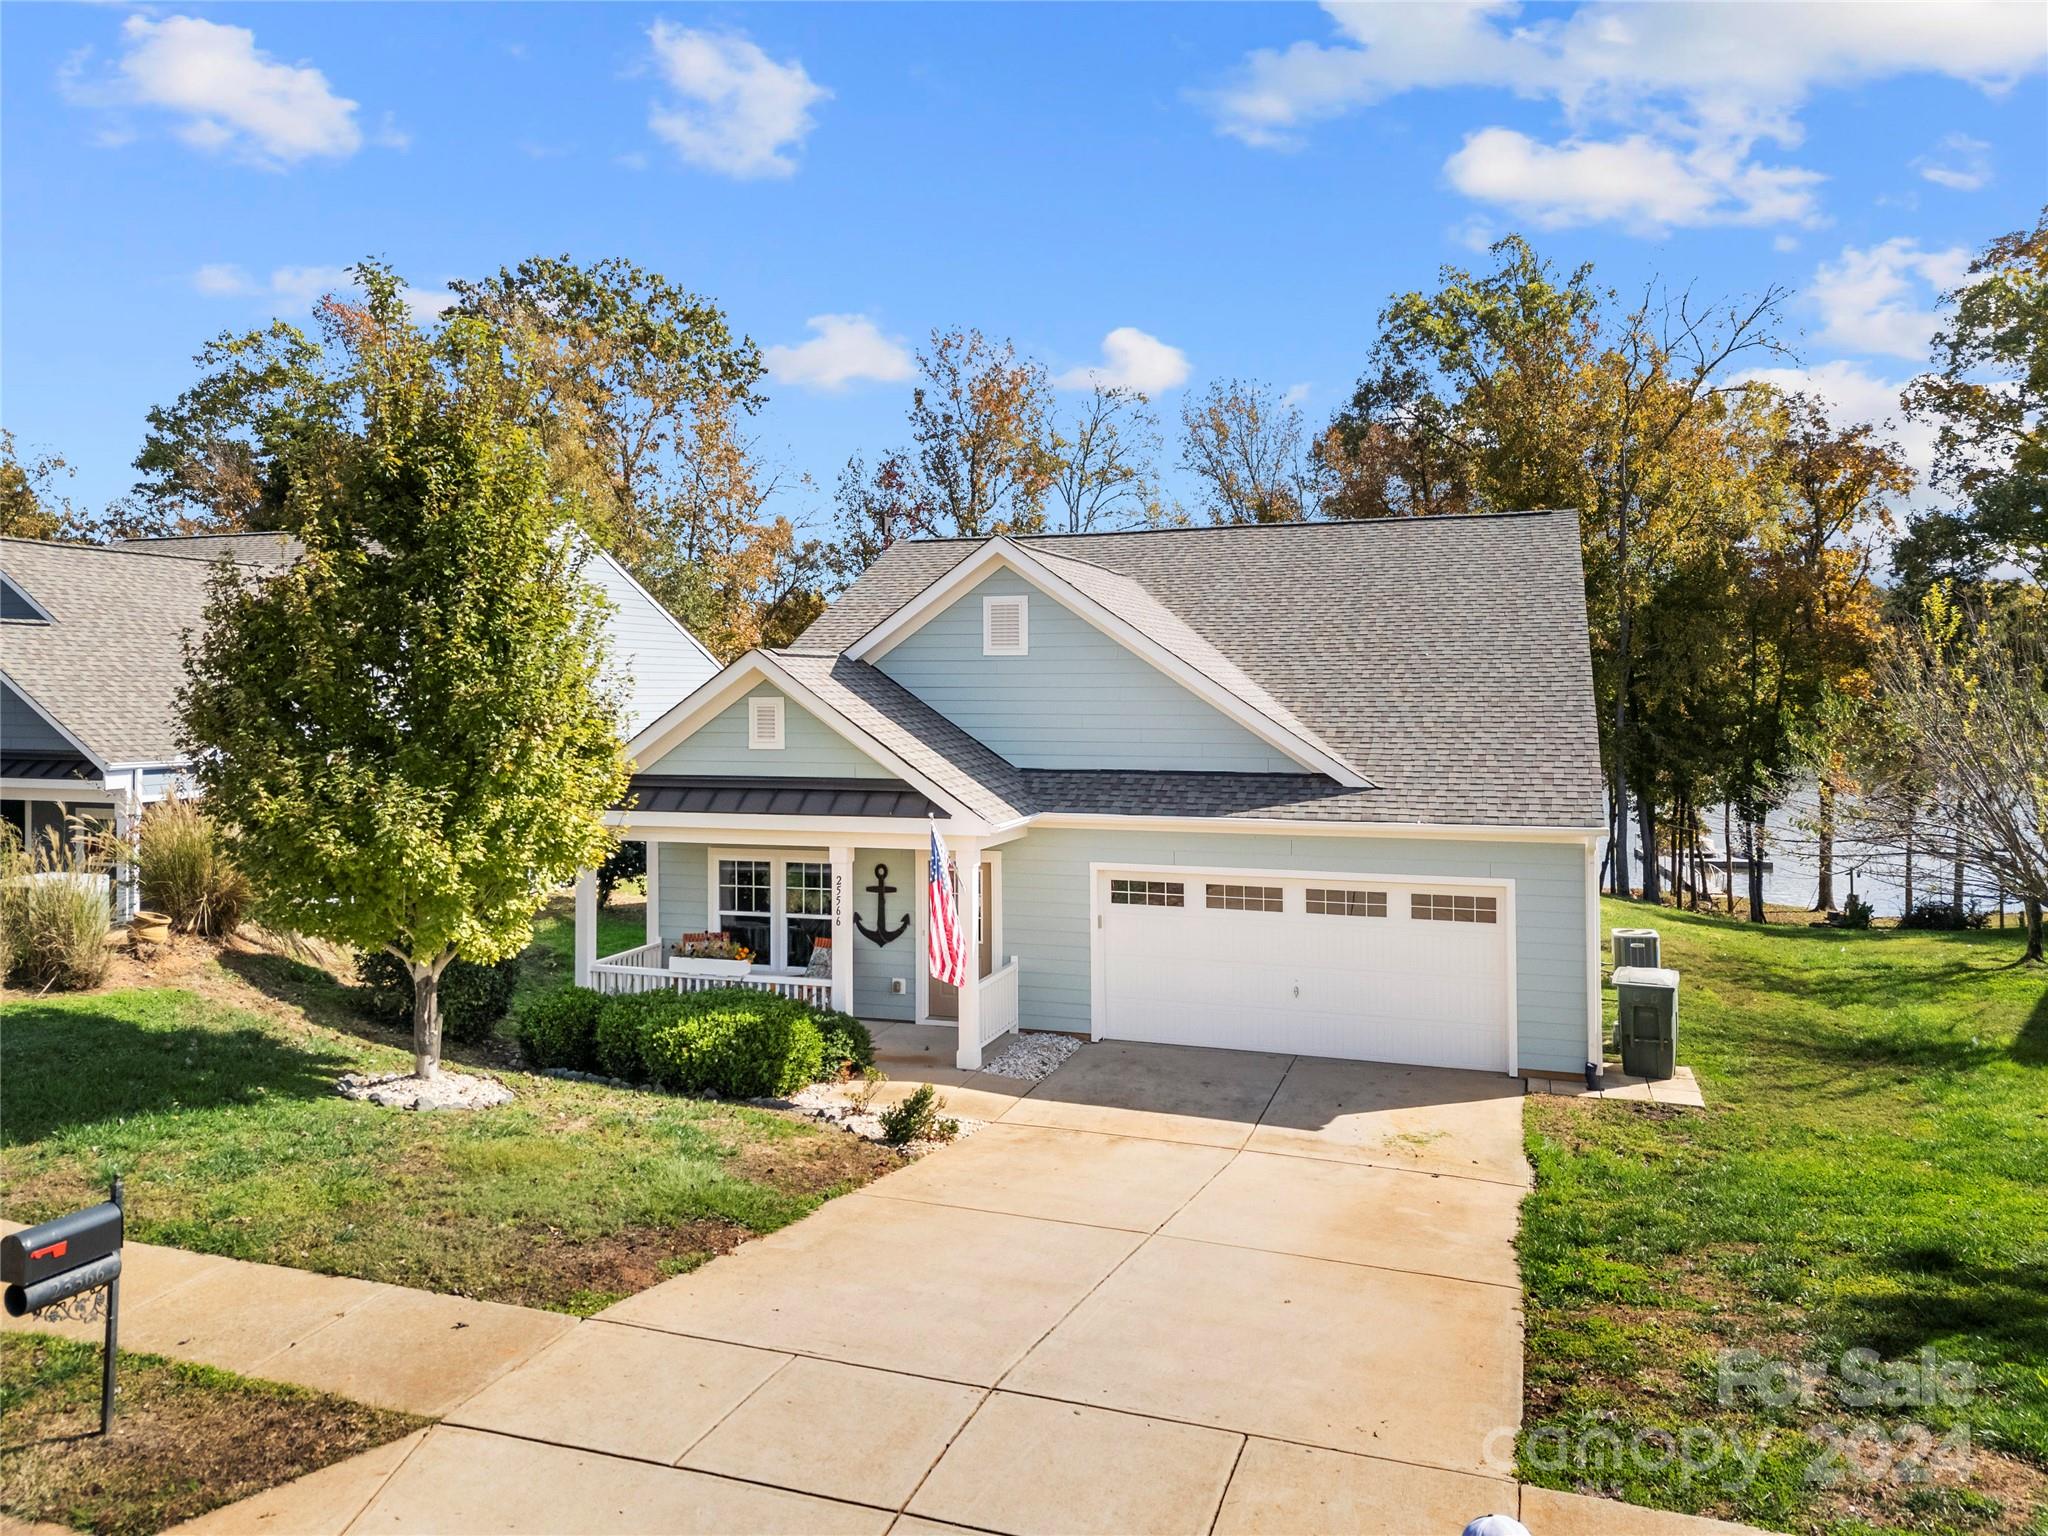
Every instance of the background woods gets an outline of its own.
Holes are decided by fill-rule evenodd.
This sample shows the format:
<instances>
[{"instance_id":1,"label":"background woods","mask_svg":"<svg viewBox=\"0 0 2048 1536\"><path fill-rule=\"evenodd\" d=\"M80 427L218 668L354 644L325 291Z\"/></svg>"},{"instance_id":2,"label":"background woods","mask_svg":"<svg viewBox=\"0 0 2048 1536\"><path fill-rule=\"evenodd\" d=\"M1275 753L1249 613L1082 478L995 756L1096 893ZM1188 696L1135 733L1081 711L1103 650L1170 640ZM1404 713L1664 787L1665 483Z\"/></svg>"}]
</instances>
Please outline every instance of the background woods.
<instances>
[{"instance_id":1,"label":"background woods","mask_svg":"<svg viewBox=\"0 0 2048 1536\"><path fill-rule=\"evenodd\" d=\"M534 258L452 289L453 304L425 328L483 324L519 387L502 406L538 446L550 505L585 528L722 657L788 642L892 540L1220 522L1432 516L1571 506L1581 514L1589 636L1610 805L1609 887L1648 899L1711 900L1746 852L1751 915L1763 916L1762 861L1794 847L1816 867L1815 907L1836 908L1843 870L1904 871L1913 899L1934 889L1915 861L1941 861L1948 919L2003 896L2039 902L2043 819L2024 805L2030 762L2016 733L2039 686L2040 583L2047 570L2048 224L1990 239L1944 304L1929 369L1906 389L1899 414L1935 434L1933 483L1917 487L1888 419L1843 418L1818 396L1777 387L1792 348L1782 289L1734 297L1661 281L1618 295L1587 266L1559 270L1518 236L1382 305L1349 401L1316 428L1293 392L1238 378L1187 388L1166 415L1145 391L1088 374L1055 376L1011 342L968 327L934 330L916 356L899 441L850 458L829 491L781 469L760 445L769 378L761 352L712 300L629 262ZM0 439L0 519L9 533L70 538L247 529L303 530L306 480L340 473L328 445L361 438L365 305L329 297L310 333L281 321L206 344L190 388L149 413L132 492L95 513L71 504L63 459ZM371 289L403 290L373 263L356 272ZM1926 746L1932 720L1967 761Z\"/></svg>"}]
</instances>

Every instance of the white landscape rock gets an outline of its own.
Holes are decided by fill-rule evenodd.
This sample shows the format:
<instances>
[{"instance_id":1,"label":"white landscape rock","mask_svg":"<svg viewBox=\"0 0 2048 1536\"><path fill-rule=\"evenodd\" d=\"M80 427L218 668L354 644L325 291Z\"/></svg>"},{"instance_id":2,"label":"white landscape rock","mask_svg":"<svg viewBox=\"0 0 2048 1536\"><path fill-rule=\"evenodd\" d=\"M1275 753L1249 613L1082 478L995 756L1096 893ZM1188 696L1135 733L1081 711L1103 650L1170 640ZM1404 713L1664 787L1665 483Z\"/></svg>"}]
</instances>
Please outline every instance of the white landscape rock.
<instances>
[{"instance_id":1,"label":"white landscape rock","mask_svg":"<svg viewBox=\"0 0 2048 1536\"><path fill-rule=\"evenodd\" d=\"M1075 1035L1051 1032L1021 1032L1013 1042L982 1066L981 1070L991 1075L1017 1080L1036 1081L1044 1079L1080 1047L1084 1042Z\"/></svg>"},{"instance_id":2,"label":"white landscape rock","mask_svg":"<svg viewBox=\"0 0 2048 1536\"><path fill-rule=\"evenodd\" d=\"M384 1107L414 1110L464 1109L486 1109L512 1102L514 1093L496 1079L443 1070L431 1079L421 1079L409 1073L364 1074L351 1072L337 1079L337 1091L346 1097Z\"/></svg>"}]
</instances>

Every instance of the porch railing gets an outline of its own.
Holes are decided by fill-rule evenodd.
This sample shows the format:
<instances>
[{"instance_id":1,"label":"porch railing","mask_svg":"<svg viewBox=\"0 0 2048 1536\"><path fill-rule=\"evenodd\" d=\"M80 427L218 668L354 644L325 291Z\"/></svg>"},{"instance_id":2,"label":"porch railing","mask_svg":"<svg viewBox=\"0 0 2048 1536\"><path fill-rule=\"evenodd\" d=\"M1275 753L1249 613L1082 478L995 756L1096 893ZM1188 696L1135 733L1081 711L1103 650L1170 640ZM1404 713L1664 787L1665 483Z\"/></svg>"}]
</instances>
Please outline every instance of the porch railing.
<instances>
[{"instance_id":1,"label":"porch railing","mask_svg":"<svg viewBox=\"0 0 2048 1536\"><path fill-rule=\"evenodd\" d=\"M1011 956L1005 965L980 979L979 1042L983 1047L1017 1028L1019 1020L1019 957Z\"/></svg>"},{"instance_id":2,"label":"porch railing","mask_svg":"<svg viewBox=\"0 0 2048 1536\"><path fill-rule=\"evenodd\" d=\"M823 1009L831 1006L831 979L758 973L736 978L693 976L666 969L666 945L657 941L599 959L592 964L591 984L594 990L609 994L634 994L665 989L687 992L734 986L763 990Z\"/></svg>"}]
</instances>

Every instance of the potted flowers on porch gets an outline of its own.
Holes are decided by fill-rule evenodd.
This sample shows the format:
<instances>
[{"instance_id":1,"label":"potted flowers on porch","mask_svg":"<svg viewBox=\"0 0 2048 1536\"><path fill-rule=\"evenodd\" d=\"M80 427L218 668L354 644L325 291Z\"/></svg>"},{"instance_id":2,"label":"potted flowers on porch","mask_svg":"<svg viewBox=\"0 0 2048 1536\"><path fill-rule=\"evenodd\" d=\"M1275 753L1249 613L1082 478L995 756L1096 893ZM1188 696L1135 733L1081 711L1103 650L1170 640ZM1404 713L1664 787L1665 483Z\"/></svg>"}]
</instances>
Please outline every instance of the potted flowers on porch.
<instances>
[{"instance_id":1,"label":"potted flowers on porch","mask_svg":"<svg viewBox=\"0 0 2048 1536\"><path fill-rule=\"evenodd\" d=\"M683 934L671 947L666 964L670 971L696 977L735 980L747 977L755 954L749 948L733 941L724 932Z\"/></svg>"}]
</instances>

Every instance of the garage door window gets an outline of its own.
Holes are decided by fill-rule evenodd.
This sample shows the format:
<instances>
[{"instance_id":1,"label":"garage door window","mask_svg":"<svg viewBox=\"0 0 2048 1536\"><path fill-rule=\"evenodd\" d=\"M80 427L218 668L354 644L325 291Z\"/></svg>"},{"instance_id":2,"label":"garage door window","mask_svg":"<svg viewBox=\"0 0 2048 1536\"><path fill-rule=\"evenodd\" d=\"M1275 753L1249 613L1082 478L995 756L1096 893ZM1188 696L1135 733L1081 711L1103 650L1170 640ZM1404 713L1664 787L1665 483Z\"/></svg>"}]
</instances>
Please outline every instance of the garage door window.
<instances>
[{"instance_id":1,"label":"garage door window","mask_svg":"<svg viewBox=\"0 0 2048 1536\"><path fill-rule=\"evenodd\" d=\"M1206 904L1209 909L1239 911L1281 912L1284 906L1281 887L1228 884L1208 884L1206 888Z\"/></svg>"},{"instance_id":2,"label":"garage door window","mask_svg":"<svg viewBox=\"0 0 2048 1536\"><path fill-rule=\"evenodd\" d=\"M1497 902L1495 897L1415 893L1411 898L1411 917L1416 920L1447 921L1470 923L1493 924L1497 922Z\"/></svg>"},{"instance_id":3,"label":"garage door window","mask_svg":"<svg viewBox=\"0 0 2048 1536\"><path fill-rule=\"evenodd\" d=\"M1173 907L1177 908L1185 905L1184 885L1180 882L1121 879L1112 879L1110 883L1110 902L1115 905Z\"/></svg>"},{"instance_id":4,"label":"garage door window","mask_svg":"<svg viewBox=\"0 0 2048 1536\"><path fill-rule=\"evenodd\" d=\"M1313 915L1331 915L1382 918L1387 916L1387 895L1386 891L1356 890L1309 887L1306 892L1306 911Z\"/></svg>"}]
</instances>

